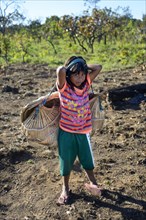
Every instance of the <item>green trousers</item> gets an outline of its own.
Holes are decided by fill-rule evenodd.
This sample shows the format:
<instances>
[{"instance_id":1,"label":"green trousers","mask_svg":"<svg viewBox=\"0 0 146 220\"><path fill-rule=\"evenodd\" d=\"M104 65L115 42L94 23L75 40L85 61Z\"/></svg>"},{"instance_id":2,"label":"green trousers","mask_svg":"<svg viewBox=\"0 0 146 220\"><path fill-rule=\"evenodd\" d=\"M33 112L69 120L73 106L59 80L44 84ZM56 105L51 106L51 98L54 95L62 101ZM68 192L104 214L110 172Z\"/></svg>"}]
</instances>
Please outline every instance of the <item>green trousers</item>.
<instances>
[{"instance_id":1,"label":"green trousers","mask_svg":"<svg viewBox=\"0 0 146 220\"><path fill-rule=\"evenodd\" d=\"M62 176L66 176L69 175L73 167L74 162L76 158L77 156L82 166L85 170L93 170L94 168L94 163L91 146L89 136L88 134L80 134L67 132L59 128L58 141L58 148L60 164L60 173Z\"/></svg>"}]
</instances>

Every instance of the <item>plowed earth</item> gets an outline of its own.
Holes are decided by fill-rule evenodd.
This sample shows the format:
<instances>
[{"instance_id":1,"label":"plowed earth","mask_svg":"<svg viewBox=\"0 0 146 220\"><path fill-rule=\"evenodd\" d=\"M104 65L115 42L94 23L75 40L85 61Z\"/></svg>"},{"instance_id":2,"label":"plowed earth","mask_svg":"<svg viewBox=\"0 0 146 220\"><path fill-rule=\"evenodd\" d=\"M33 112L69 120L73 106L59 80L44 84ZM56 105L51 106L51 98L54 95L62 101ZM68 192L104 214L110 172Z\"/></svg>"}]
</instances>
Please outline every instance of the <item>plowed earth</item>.
<instances>
[{"instance_id":1,"label":"plowed earth","mask_svg":"<svg viewBox=\"0 0 146 220\"><path fill-rule=\"evenodd\" d=\"M51 146L29 143L24 135L21 131L20 114L21 108L31 101L43 95L47 94L55 82L56 76L55 70L45 65L11 65L5 69L1 69L0 76L0 89L1 93L0 100L0 219L5 220L91 220L95 219L104 220L146 220L146 96L145 92L138 93L133 97L128 96L122 100L119 93L119 101L108 100L107 95L103 95L102 102L105 112L105 121L103 129L93 135L91 139L95 163L96 167L94 171L97 179L104 189L103 194L100 198L93 197L85 190L84 185L87 180L86 176L79 163L75 163L71 176L70 186L72 190L72 194L69 204L65 206L57 206L56 202L60 193L62 183L59 171L59 164L57 148ZM99 90L115 91L119 88L146 83L146 72L145 65L133 68L110 72L102 72L93 85L95 92Z\"/></svg>"}]
</instances>

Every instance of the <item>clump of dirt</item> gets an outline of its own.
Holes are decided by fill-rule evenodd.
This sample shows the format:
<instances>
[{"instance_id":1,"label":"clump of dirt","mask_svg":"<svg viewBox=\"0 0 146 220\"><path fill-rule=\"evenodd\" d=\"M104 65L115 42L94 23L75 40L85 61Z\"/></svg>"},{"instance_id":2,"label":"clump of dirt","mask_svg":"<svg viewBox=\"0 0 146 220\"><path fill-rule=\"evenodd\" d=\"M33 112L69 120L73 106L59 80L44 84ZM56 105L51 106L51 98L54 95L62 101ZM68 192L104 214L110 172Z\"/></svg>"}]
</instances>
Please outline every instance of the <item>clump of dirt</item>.
<instances>
[{"instance_id":1,"label":"clump of dirt","mask_svg":"<svg viewBox=\"0 0 146 220\"><path fill-rule=\"evenodd\" d=\"M101 90L106 90L109 96L103 96L102 102L105 112L105 121L103 129L92 136L92 144L96 168L95 169L95 176L104 189L103 194L100 198L93 197L84 189L84 184L87 180L84 172L78 163L76 163L72 172L70 184L72 191L70 203L66 206L57 206L56 202L60 193L62 184L59 172L58 153L56 148L35 143L29 143L21 130L20 117L21 108L31 101L39 97L48 93L54 84L56 79L56 74L54 69L50 68L46 65L31 65L25 64L21 65L12 65L0 71L0 88L1 92L0 103L0 177L0 220L54 220L58 219L63 220L91 220L95 219L106 220L142 220L146 219L146 123L146 91L145 93L146 72L145 65L118 71L106 72L101 73L93 85L95 92ZM145 89L133 90L128 94L128 89L137 84Z\"/></svg>"}]
</instances>

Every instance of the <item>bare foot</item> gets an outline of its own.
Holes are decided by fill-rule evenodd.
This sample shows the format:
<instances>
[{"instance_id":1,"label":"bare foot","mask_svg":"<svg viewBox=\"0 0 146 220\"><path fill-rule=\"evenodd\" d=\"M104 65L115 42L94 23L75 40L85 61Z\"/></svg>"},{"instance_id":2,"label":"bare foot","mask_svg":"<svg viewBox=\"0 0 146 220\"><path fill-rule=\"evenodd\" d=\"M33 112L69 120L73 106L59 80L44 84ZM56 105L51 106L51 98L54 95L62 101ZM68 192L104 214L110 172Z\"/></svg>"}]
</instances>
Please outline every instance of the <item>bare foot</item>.
<instances>
[{"instance_id":1,"label":"bare foot","mask_svg":"<svg viewBox=\"0 0 146 220\"><path fill-rule=\"evenodd\" d=\"M102 189L97 186L97 185L85 183L85 187L92 195L97 196L101 196L101 193Z\"/></svg>"},{"instance_id":2,"label":"bare foot","mask_svg":"<svg viewBox=\"0 0 146 220\"><path fill-rule=\"evenodd\" d=\"M57 205L63 205L68 204L70 191L65 189L63 189L61 194L57 201Z\"/></svg>"}]
</instances>

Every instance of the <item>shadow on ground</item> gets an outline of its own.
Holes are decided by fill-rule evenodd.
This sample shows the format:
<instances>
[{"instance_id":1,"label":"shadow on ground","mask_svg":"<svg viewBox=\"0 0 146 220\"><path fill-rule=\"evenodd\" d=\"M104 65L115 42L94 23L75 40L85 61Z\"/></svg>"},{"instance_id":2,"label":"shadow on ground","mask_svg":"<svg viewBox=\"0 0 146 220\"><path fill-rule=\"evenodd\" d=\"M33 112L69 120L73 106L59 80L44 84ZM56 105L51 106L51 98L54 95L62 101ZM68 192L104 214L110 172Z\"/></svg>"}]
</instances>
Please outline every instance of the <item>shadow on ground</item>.
<instances>
[{"instance_id":1,"label":"shadow on ground","mask_svg":"<svg viewBox=\"0 0 146 220\"><path fill-rule=\"evenodd\" d=\"M113 191L107 190L103 190L102 197L102 199L93 198L93 196L87 196L87 195L83 193L79 194L71 193L70 205L77 201L78 200L83 200L87 202L92 204L94 210L95 207L96 209L96 210L100 208L107 208L113 210L111 211L116 211L121 213L121 214L125 220L145 220L146 218L146 201L133 198L132 196L125 195L121 193ZM129 206L134 205L132 204L140 206L141 210L139 210L135 208L132 208ZM127 205L129 207L123 207Z\"/></svg>"}]
</instances>

